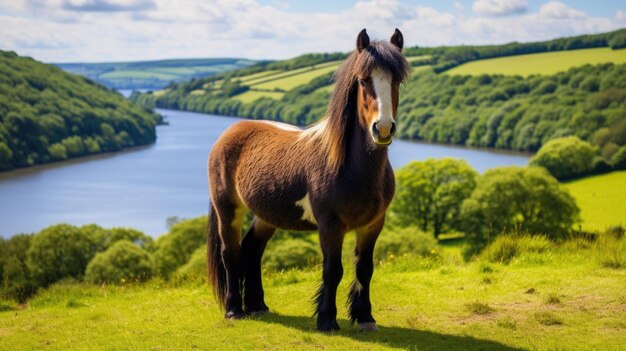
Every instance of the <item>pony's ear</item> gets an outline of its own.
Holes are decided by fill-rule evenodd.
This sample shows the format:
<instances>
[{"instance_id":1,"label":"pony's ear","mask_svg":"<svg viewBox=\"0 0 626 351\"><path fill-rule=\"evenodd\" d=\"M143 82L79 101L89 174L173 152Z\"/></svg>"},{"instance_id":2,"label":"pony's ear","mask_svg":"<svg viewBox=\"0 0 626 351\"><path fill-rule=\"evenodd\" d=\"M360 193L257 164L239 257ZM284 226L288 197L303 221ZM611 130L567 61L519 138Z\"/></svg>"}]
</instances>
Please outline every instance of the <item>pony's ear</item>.
<instances>
[{"instance_id":1,"label":"pony's ear","mask_svg":"<svg viewBox=\"0 0 626 351\"><path fill-rule=\"evenodd\" d=\"M396 28L390 40L390 42L394 45L399 48L400 51L402 51L403 47L403 42L404 42L402 33L401 33L399 29Z\"/></svg>"},{"instance_id":2,"label":"pony's ear","mask_svg":"<svg viewBox=\"0 0 626 351\"><path fill-rule=\"evenodd\" d=\"M368 34L366 33L366 29L362 29L359 34L357 38L356 45L359 52L360 52L364 49L368 48L370 44L370 40Z\"/></svg>"}]
</instances>

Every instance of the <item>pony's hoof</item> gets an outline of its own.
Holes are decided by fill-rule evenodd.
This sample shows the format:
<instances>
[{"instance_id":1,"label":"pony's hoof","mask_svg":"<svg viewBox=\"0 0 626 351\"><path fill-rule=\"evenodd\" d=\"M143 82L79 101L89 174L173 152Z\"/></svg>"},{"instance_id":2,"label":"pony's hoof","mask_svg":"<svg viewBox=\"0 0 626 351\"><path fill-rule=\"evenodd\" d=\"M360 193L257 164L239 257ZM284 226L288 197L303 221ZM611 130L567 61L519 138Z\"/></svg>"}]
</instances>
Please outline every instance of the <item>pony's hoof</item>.
<instances>
[{"instance_id":1,"label":"pony's hoof","mask_svg":"<svg viewBox=\"0 0 626 351\"><path fill-rule=\"evenodd\" d=\"M336 320L331 323L326 323L319 325L318 325L317 329L322 332L336 332L340 330L340 328Z\"/></svg>"},{"instance_id":2,"label":"pony's hoof","mask_svg":"<svg viewBox=\"0 0 626 351\"><path fill-rule=\"evenodd\" d=\"M269 308L263 308L265 309L255 310L251 310L246 312L248 315L253 316L260 316L264 315L269 314Z\"/></svg>"},{"instance_id":3,"label":"pony's hoof","mask_svg":"<svg viewBox=\"0 0 626 351\"><path fill-rule=\"evenodd\" d=\"M242 312L244 311L230 311L225 314L225 318L235 320L243 318L246 315Z\"/></svg>"},{"instance_id":4,"label":"pony's hoof","mask_svg":"<svg viewBox=\"0 0 626 351\"><path fill-rule=\"evenodd\" d=\"M379 330L375 322L369 322L367 323L359 323L358 326L359 331L368 332L372 332L377 331Z\"/></svg>"}]
</instances>

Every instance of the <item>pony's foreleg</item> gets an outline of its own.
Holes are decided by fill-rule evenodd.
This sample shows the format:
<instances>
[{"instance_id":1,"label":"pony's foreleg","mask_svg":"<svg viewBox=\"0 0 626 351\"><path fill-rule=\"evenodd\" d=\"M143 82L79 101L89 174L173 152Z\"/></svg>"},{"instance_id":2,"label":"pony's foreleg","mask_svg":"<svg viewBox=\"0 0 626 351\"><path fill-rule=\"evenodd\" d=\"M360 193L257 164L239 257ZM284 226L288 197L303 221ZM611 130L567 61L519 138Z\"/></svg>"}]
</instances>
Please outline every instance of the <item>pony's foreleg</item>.
<instances>
[{"instance_id":1,"label":"pony's foreleg","mask_svg":"<svg viewBox=\"0 0 626 351\"><path fill-rule=\"evenodd\" d=\"M261 259L267 243L271 238L276 230L276 228L264 222L256 216L249 229L243 238L241 247L241 266L243 270L243 280L245 313L250 314L264 313L270 311L264 301L264 293L262 285L261 264Z\"/></svg>"},{"instance_id":2,"label":"pony's foreleg","mask_svg":"<svg viewBox=\"0 0 626 351\"><path fill-rule=\"evenodd\" d=\"M321 331L334 331L339 330L339 326L336 320L337 311L336 304L336 294L338 285L343 275L343 269L341 259L341 255L344 233L342 232L338 219L333 220L319 221L319 229L320 243L323 255L323 265L322 284L316 296L317 329Z\"/></svg>"},{"instance_id":3,"label":"pony's foreleg","mask_svg":"<svg viewBox=\"0 0 626 351\"><path fill-rule=\"evenodd\" d=\"M357 238L355 250L356 261L355 274L355 279L351 286L348 301L350 318L353 323L356 321L360 330L371 331L377 330L376 322L372 316L371 312L370 291L370 283L374 268L373 261L373 255L375 244L384 223L384 218L372 225L357 231Z\"/></svg>"}]
</instances>

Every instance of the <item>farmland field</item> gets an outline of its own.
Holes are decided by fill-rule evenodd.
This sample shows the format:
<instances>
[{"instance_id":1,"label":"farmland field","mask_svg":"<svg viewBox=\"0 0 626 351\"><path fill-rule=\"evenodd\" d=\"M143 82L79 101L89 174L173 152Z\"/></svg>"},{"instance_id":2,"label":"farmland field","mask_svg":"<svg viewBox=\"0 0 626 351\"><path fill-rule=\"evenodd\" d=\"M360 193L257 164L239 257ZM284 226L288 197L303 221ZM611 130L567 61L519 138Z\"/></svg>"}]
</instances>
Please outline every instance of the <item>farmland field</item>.
<instances>
[{"instance_id":1,"label":"farmland field","mask_svg":"<svg viewBox=\"0 0 626 351\"><path fill-rule=\"evenodd\" d=\"M284 93L282 92L261 91L249 90L241 94L234 96L233 98L238 100L244 103L248 103L262 97L267 97L272 98L277 100L281 99Z\"/></svg>"},{"instance_id":2,"label":"farmland field","mask_svg":"<svg viewBox=\"0 0 626 351\"><path fill-rule=\"evenodd\" d=\"M589 177L569 182L564 184L575 198L578 205L581 209L582 225L584 229L591 230L598 230L602 231L611 226L622 225L626 225L626 182L626 171L621 171L597 176Z\"/></svg>"},{"instance_id":3,"label":"farmland field","mask_svg":"<svg viewBox=\"0 0 626 351\"><path fill-rule=\"evenodd\" d=\"M492 74L515 75L528 76L534 74L549 75L568 70L570 68L587 64L595 65L596 64L612 62L617 64L626 63L626 49L617 50L613 50L609 48L596 48L590 49L563 51L513 56L480 60L463 64L446 72L447 74L458 75L469 75Z\"/></svg>"},{"instance_id":4,"label":"farmland field","mask_svg":"<svg viewBox=\"0 0 626 351\"><path fill-rule=\"evenodd\" d=\"M297 74L259 84L253 85L254 88L261 89L269 89L267 90L276 89L289 90L294 88L297 86L308 83L313 79L319 76L329 73L334 72L339 66L339 64L332 65L328 65L322 68L318 68Z\"/></svg>"},{"instance_id":5,"label":"farmland field","mask_svg":"<svg viewBox=\"0 0 626 351\"><path fill-rule=\"evenodd\" d=\"M555 249L549 254L526 253L507 264L491 263L481 260L466 264L452 254L437 260L407 256L392 258L377 266L372 285L373 310L381 331L373 333L360 333L346 318L343 304L353 272L349 262L345 262L346 271L338 293L339 324L342 330L333 335L316 332L310 299L318 284L320 273L319 268L270 274L265 277L266 299L272 314L235 321L224 320L207 286L202 281L172 285L156 279L143 285L103 286L72 284L55 286L32 299L27 306L19 307L9 302L0 303L0 349L20 350L43 349L53 350L76 349L165 349L169 350L208 349L268 349L277 350L310 349L343 350L364 349L383 350L400 349L423 350L618 350L626 344L626 293L623 288L626 283L626 271L601 267L584 251L566 254Z\"/></svg>"}]
</instances>

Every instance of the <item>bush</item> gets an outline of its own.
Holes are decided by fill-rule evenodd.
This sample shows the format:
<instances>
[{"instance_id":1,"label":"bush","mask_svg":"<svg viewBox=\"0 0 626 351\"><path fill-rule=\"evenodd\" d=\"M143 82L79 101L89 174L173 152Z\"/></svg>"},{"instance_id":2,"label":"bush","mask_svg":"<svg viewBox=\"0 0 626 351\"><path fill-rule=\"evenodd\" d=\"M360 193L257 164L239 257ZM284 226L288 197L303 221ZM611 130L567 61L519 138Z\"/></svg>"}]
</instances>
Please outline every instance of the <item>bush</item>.
<instances>
[{"instance_id":1,"label":"bush","mask_svg":"<svg viewBox=\"0 0 626 351\"><path fill-rule=\"evenodd\" d=\"M299 239L291 239L286 239L270 243L263 257L262 261L264 266L272 270L277 271L295 268L301 268L313 265L320 260L320 254L317 245L305 240Z\"/></svg>"},{"instance_id":2,"label":"bush","mask_svg":"<svg viewBox=\"0 0 626 351\"><path fill-rule=\"evenodd\" d=\"M44 287L60 279L67 277L82 278L87 265L98 251L102 251L104 247L104 239L101 233L96 231L83 232L74 226L63 224L46 228L32 238L27 254L27 264L37 284Z\"/></svg>"},{"instance_id":3,"label":"bush","mask_svg":"<svg viewBox=\"0 0 626 351\"><path fill-rule=\"evenodd\" d=\"M30 271L26 265L27 253L32 237L31 235L20 234L14 236L7 240L0 239L0 297L8 299L14 299L22 302L36 291L36 286L31 276Z\"/></svg>"},{"instance_id":4,"label":"bush","mask_svg":"<svg viewBox=\"0 0 626 351\"><path fill-rule=\"evenodd\" d=\"M380 235L376 243L374 254L375 260L379 261L383 260L392 255L396 256L400 256L404 254L409 254L424 257L431 257L438 252L438 242L434 237L423 232L414 227L408 227L400 229L385 229Z\"/></svg>"},{"instance_id":5,"label":"bush","mask_svg":"<svg viewBox=\"0 0 626 351\"><path fill-rule=\"evenodd\" d=\"M596 242L594 248L594 253L597 261L602 267L616 269L622 269L626 268L626 237L625 239L622 230L621 234L618 232L616 233L608 231L605 234L600 236Z\"/></svg>"},{"instance_id":6,"label":"bush","mask_svg":"<svg viewBox=\"0 0 626 351\"><path fill-rule=\"evenodd\" d=\"M111 246L117 242L121 240L127 240L135 244L144 249L148 249L153 243L153 239L142 232L131 228L118 227L106 231L106 246L107 248Z\"/></svg>"},{"instance_id":7,"label":"bush","mask_svg":"<svg viewBox=\"0 0 626 351\"><path fill-rule=\"evenodd\" d=\"M206 281L207 277L207 246L205 245L195 250L188 262L177 270L174 275L177 279L192 281Z\"/></svg>"},{"instance_id":8,"label":"bush","mask_svg":"<svg viewBox=\"0 0 626 351\"><path fill-rule=\"evenodd\" d=\"M126 240L122 240L117 242L104 252L97 254L89 263L86 269L85 280L92 283L123 283L127 281L144 281L152 276L152 263L149 254L131 242Z\"/></svg>"},{"instance_id":9,"label":"bush","mask_svg":"<svg viewBox=\"0 0 626 351\"><path fill-rule=\"evenodd\" d=\"M192 254L199 248L206 243L207 237L207 216L197 218L180 222L173 225L169 233L157 239L154 245L154 255L155 273L167 278L180 267L188 262Z\"/></svg>"},{"instance_id":10,"label":"bush","mask_svg":"<svg viewBox=\"0 0 626 351\"><path fill-rule=\"evenodd\" d=\"M611 161L612 164L614 169L619 170L626 170L626 146L623 146L612 156Z\"/></svg>"},{"instance_id":11,"label":"bush","mask_svg":"<svg viewBox=\"0 0 626 351\"><path fill-rule=\"evenodd\" d=\"M517 167L503 167L489 170L478 180L478 185L469 198L463 202L462 209L463 229L470 241L470 254L478 251L500 234L506 232L536 234L542 234L552 238L562 238L570 232L572 227L579 219L579 210L573 197L544 168L534 167L527 168Z\"/></svg>"},{"instance_id":12,"label":"bush","mask_svg":"<svg viewBox=\"0 0 626 351\"><path fill-rule=\"evenodd\" d=\"M481 257L491 262L509 263L514 258L525 253L541 253L547 251L553 247L553 245L545 236L517 235L500 235L492 243L487 246L481 254Z\"/></svg>"},{"instance_id":13,"label":"bush","mask_svg":"<svg viewBox=\"0 0 626 351\"><path fill-rule=\"evenodd\" d=\"M477 173L464 161L448 158L437 160L432 158L425 161L414 161L401 169L396 173L397 185L395 197L390 209L392 222L402 227L413 226L419 227L423 231L433 230L436 239L442 231L456 227L462 201L469 196L476 184Z\"/></svg>"},{"instance_id":14,"label":"bush","mask_svg":"<svg viewBox=\"0 0 626 351\"><path fill-rule=\"evenodd\" d=\"M573 178L588 174L593 170L593 160L596 152L593 146L589 143L572 136L572 137L561 138L552 140L543 145L536 155L532 157L529 164L546 168L554 177L560 180L564 180Z\"/></svg>"},{"instance_id":15,"label":"bush","mask_svg":"<svg viewBox=\"0 0 626 351\"><path fill-rule=\"evenodd\" d=\"M596 156L593 161L592 170L591 169L591 174L595 175L604 174L612 171L613 170L611 165L603 158L598 156Z\"/></svg>"}]
</instances>

